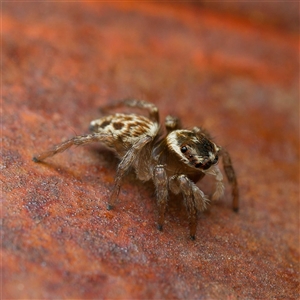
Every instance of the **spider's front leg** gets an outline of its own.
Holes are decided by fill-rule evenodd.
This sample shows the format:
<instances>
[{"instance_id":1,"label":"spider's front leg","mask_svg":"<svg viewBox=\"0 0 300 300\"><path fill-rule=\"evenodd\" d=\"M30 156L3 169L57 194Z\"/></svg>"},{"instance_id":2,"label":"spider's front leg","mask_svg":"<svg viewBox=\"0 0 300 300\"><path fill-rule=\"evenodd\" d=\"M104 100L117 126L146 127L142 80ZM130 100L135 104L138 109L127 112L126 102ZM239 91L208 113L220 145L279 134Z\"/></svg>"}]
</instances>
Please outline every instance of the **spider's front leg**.
<instances>
[{"instance_id":1,"label":"spider's front leg","mask_svg":"<svg viewBox=\"0 0 300 300\"><path fill-rule=\"evenodd\" d=\"M222 148L221 153L221 154L223 158L223 165L225 173L232 188L232 196L233 200L232 205L234 211L237 212L238 212L239 208L239 196L238 185L236 175L233 167L232 164L230 156L228 152L225 148Z\"/></svg>"},{"instance_id":2,"label":"spider's front leg","mask_svg":"<svg viewBox=\"0 0 300 300\"><path fill-rule=\"evenodd\" d=\"M161 232L163 228L164 218L165 212L168 199L168 180L167 176L166 171L163 165L157 165L154 170L154 182L156 189L157 198L158 212L158 228Z\"/></svg>"},{"instance_id":3,"label":"spider's front leg","mask_svg":"<svg viewBox=\"0 0 300 300\"><path fill-rule=\"evenodd\" d=\"M107 208L110 211L113 207L119 194L122 179L133 164L136 158L139 154L142 148L147 144L152 141L152 137L150 136L144 136L129 149L122 159L118 166L117 172L114 184L113 190L108 203Z\"/></svg>"},{"instance_id":4,"label":"spider's front leg","mask_svg":"<svg viewBox=\"0 0 300 300\"><path fill-rule=\"evenodd\" d=\"M224 188L223 180L223 176L218 166L214 165L216 166L213 166L209 169L203 172L206 174L208 174L214 176L216 181L216 186L215 191L212 196L212 200L214 201L219 199L219 198L223 196L225 187Z\"/></svg>"},{"instance_id":5,"label":"spider's front leg","mask_svg":"<svg viewBox=\"0 0 300 300\"><path fill-rule=\"evenodd\" d=\"M222 156L223 160L223 164L224 170L228 180L231 185L232 189L232 196L233 200L232 205L234 211L238 213L239 207L239 196L238 185L236 176L232 163L230 156L228 152L225 148L221 148L220 146L221 151L220 149L219 155ZM204 173L210 174L216 177L217 184L216 189L216 191L213 196L213 200L215 200L222 196L224 191L224 187L222 181L222 175L218 168L214 168ZM206 129L199 127L194 127L193 130L196 133L200 132L204 134L207 138L211 140L212 139L209 133Z\"/></svg>"},{"instance_id":6,"label":"spider's front leg","mask_svg":"<svg viewBox=\"0 0 300 300\"><path fill-rule=\"evenodd\" d=\"M170 183L170 190L176 194L178 194L180 191L183 195L188 215L189 221L190 238L195 241L195 237L197 225L197 211L204 211L209 201L201 190L185 175L178 175L180 176L175 176L171 178Z\"/></svg>"}]
</instances>

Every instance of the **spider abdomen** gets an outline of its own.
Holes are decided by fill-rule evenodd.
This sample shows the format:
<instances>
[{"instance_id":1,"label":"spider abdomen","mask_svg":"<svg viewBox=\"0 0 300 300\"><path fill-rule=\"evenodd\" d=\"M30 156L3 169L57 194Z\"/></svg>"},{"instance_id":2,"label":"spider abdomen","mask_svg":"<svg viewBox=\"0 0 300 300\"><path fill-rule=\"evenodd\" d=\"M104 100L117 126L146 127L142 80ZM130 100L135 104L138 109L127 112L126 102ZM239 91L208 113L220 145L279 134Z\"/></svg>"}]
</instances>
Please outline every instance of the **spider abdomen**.
<instances>
[{"instance_id":1,"label":"spider abdomen","mask_svg":"<svg viewBox=\"0 0 300 300\"><path fill-rule=\"evenodd\" d=\"M137 141L146 136L155 137L158 133L159 129L159 125L153 122L146 117L133 114L116 114L114 115L106 116L102 118L94 120L90 123L90 130L95 133L106 133L111 135L111 139L107 142L105 144L110 147L116 150L116 151L120 157L123 157L125 151L128 151Z\"/></svg>"}]
</instances>

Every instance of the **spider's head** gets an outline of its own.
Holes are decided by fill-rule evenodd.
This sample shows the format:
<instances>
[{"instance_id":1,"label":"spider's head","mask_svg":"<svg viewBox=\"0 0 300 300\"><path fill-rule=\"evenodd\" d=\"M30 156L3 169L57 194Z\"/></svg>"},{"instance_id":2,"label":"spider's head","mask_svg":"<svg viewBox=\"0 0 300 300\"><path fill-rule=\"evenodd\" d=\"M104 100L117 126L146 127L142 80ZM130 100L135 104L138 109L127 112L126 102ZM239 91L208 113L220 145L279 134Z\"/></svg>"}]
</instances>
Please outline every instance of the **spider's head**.
<instances>
[{"instance_id":1,"label":"spider's head","mask_svg":"<svg viewBox=\"0 0 300 300\"><path fill-rule=\"evenodd\" d=\"M221 148L207 138L205 134L195 130L192 131L188 130L175 130L170 133L167 137L167 144L170 150L176 153L179 157L181 161L190 166L197 169L202 170L207 170L213 165L217 164L218 160L218 153Z\"/></svg>"}]
</instances>

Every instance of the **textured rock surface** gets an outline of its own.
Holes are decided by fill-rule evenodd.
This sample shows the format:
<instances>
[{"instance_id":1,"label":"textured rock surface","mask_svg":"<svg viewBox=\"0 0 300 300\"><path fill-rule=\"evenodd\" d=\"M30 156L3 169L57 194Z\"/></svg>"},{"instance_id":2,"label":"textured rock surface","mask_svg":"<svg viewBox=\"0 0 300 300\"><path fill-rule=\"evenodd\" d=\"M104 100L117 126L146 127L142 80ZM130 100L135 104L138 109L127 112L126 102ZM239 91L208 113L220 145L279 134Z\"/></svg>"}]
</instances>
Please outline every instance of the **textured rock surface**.
<instances>
[{"instance_id":1,"label":"textured rock surface","mask_svg":"<svg viewBox=\"0 0 300 300\"><path fill-rule=\"evenodd\" d=\"M270 23L253 24L233 16L191 5L121 4L116 5L84 3L7 3L2 3L2 72L2 93L3 101L1 177L2 183L2 207L3 299L59 299L63 298L158 299L164 298L185 299L242 299L299 298L299 115L299 81L298 34L288 26L280 31ZM233 158L240 186L241 207L238 215L232 212L229 186L224 198L214 204L200 217L196 242L189 240L185 210L179 198L172 198L166 217L164 232L156 231L156 207L152 184L137 182L133 174L124 182L118 206L112 211L106 211L106 201L112 187L117 161L111 153L100 145L73 148L41 164L35 164L30 160L33 154L74 135L87 132L89 122L99 116L98 108L113 99L119 99L128 96L147 99L158 106L163 117L169 113L181 116L184 126L204 125L212 134L218 144L227 146ZM200 185L206 193L210 192L210 182L207 177Z\"/></svg>"}]
</instances>

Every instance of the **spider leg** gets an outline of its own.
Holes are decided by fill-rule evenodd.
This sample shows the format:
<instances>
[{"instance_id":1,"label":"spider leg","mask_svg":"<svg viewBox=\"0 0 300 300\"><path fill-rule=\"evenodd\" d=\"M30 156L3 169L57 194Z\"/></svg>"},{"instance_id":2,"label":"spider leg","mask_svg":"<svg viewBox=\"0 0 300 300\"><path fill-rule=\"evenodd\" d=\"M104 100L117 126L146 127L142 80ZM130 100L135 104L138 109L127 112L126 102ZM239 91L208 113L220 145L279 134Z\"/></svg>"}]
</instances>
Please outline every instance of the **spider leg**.
<instances>
[{"instance_id":1,"label":"spider leg","mask_svg":"<svg viewBox=\"0 0 300 300\"><path fill-rule=\"evenodd\" d=\"M197 211L202 211L206 209L207 204L209 201L204 194L188 177L184 175L179 175L181 176L172 177L170 183L170 188L172 192L177 193L182 192L184 199L186 207L188 213L189 223L190 236L192 240L195 240L195 237L197 225Z\"/></svg>"},{"instance_id":2,"label":"spider leg","mask_svg":"<svg viewBox=\"0 0 300 300\"><path fill-rule=\"evenodd\" d=\"M168 180L167 176L166 171L163 165L157 165L154 170L154 182L156 189L157 198L158 212L158 228L161 232L163 228L164 218L165 212L168 199Z\"/></svg>"},{"instance_id":3,"label":"spider leg","mask_svg":"<svg viewBox=\"0 0 300 300\"><path fill-rule=\"evenodd\" d=\"M178 181L184 198L186 207L188 214L189 220L189 224L190 236L192 240L195 240L195 236L197 224L197 212L195 202L195 200L193 196L193 192L191 182L186 176L182 175L178 177Z\"/></svg>"},{"instance_id":4,"label":"spider leg","mask_svg":"<svg viewBox=\"0 0 300 300\"><path fill-rule=\"evenodd\" d=\"M238 185L236 175L232 165L231 157L226 149L222 148L221 153L223 160L223 164L224 170L230 184L231 184L232 188L232 196L233 200L232 205L234 211L237 212L238 212L239 208L239 196Z\"/></svg>"},{"instance_id":5,"label":"spider leg","mask_svg":"<svg viewBox=\"0 0 300 300\"><path fill-rule=\"evenodd\" d=\"M169 133L174 130L180 129L181 128L181 124L180 119L174 116L168 115L167 117L166 115L165 122L165 126L166 128L168 133Z\"/></svg>"},{"instance_id":6,"label":"spider leg","mask_svg":"<svg viewBox=\"0 0 300 300\"><path fill-rule=\"evenodd\" d=\"M122 179L133 164L136 158L140 152L143 147L151 141L152 141L152 137L150 136L144 136L129 149L122 159L118 166L117 173L115 179L113 190L108 203L107 207L108 211L112 209L119 194Z\"/></svg>"},{"instance_id":7,"label":"spider leg","mask_svg":"<svg viewBox=\"0 0 300 300\"><path fill-rule=\"evenodd\" d=\"M148 110L150 120L155 121L153 122L159 123L159 114L158 109L154 104L141 100L134 99L130 98L129 98L109 104L102 108L102 110L107 111L105 110L117 108L124 106L136 108L144 109Z\"/></svg>"},{"instance_id":8,"label":"spider leg","mask_svg":"<svg viewBox=\"0 0 300 300\"><path fill-rule=\"evenodd\" d=\"M208 174L215 177L216 182L216 186L215 191L212 196L212 200L214 201L219 199L219 198L223 196L225 188L224 185L223 180L223 176L218 166L216 164L209 169L205 171L204 170L205 174Z\"/></svg>"},{"instance_id":9,"label":"spider leg","mask_svg":"<svg viewBox=\"0 0 300 300\"><path fill-rule=\"evenodd\" d=\"M36 155L32 158L34 162L40 162L44 160L49 157L51 157L57 154L58 153L62 152L74 145L82 145L87 144L93 142L104 142L110 139L111 138L111 134L103 133L94 133L92 134L91 134L76 136L66 141L56 145L51 149Z\"/></svg>"},{"instance_id":10,"label":"spider leg","mask_svg":"<svg viewBox=\"0 0 300 300\"><path fill-rule=\"evenodd\" d=\"M220 149L219 155L222 156L223 160L223 165L226 176L232 188L232 196L233 200L232 205L234 211L237 212L239 209L239 196L238 185L236 176L232 163L231 158L227 150L224 148L219 147ZM218 169L219 168L215 168L204 173L210 174L216 177L216 190L214 194L213 195L213 200L217 199L221 196L222 196L224 191L224 187L222 181L222 175ZM195 133L200 132L204 134L207 138L212 139L211 136L207 130L200 127L194 127L193 130Z\"/></svg>"}]
</instances>

